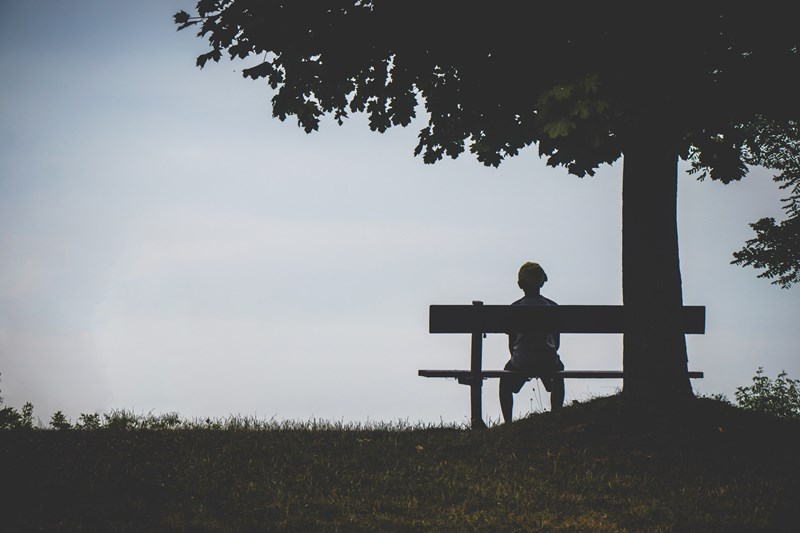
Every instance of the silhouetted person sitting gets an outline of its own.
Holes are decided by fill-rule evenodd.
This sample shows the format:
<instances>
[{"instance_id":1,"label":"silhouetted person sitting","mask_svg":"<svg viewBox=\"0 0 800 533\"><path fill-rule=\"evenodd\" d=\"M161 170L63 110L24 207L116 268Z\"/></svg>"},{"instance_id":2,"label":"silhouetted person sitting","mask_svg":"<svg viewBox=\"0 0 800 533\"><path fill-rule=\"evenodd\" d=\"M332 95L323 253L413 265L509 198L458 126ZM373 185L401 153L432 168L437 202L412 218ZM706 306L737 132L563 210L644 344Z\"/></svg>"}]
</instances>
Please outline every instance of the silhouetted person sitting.
<instances>
[{"instance_id":1,"label":"silhouetted person sitting","mask_svg":"<svg viewBox=\"0 0 800 533\"><path fill-rule=\"evenodd\" d=\"M506 370L528 371L538 373L547 373L565 369L557 352L560 344L560 335L556 333L509 333L509 349L511 358L505 366ZM518 286L526 293L524 297L516 301L511 305L558 305L540 294L540 289L548 279L540 264L527 262L519 269ZM530 378L513 376L505 376L500 379L499 393L501 408L506 423L512 422L513 394L518 393ZM551 410L556 410L563 406L565 391L563 378L541 378L545 388L551 395Z\"/></svg>"}]
</instances>

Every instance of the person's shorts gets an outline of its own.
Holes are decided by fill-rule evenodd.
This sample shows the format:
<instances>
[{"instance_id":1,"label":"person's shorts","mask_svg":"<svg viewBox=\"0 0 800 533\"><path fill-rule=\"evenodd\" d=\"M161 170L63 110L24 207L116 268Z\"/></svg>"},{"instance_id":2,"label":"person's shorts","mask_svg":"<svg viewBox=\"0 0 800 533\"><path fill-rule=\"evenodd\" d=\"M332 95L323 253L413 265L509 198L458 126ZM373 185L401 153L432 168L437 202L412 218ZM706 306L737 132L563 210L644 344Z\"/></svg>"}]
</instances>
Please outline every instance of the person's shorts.
<instances>
[{"instance_id":1,"label":"person's shorts","mask_svg":"<svg viewBox=\"0 0 800 533\"><path fill-rule=\"evenodd\" d=\"M506 387L511 389L513 393L518 393L524 385L524 384L532 379L522 376L503 376L501 379L501 386ZM550 392L553 385L557 382L563 383L563 378L545 378L541 380L544 386L546 391ZM513 371L520 370L513 365L511 359L505 365L504 370L509 370ZM560 358L556 360L556 367L554 371L564 370L564 365Z\"/></svg>"}]
</instances>

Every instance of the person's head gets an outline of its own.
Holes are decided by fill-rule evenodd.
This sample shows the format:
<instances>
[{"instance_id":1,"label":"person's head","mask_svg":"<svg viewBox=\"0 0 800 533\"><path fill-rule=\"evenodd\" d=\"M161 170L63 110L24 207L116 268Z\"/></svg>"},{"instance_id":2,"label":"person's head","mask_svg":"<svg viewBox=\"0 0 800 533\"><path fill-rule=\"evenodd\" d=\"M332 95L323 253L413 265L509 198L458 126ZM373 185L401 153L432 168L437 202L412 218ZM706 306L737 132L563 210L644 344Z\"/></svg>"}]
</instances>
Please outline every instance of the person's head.
<instances>
[{"instance_id":1,"label":"person's head","mask_svg":"<svg viewBox=\"0 0 800 533\"><path fill-rule=\"evenodd\" d=\"M538 292L543 285L547 280L547 276L544 270L538 263L530 262L526 262L521 267L518 274L518 284L521 289L527 293L532 292Z\"/></svg>"}]
</instances>

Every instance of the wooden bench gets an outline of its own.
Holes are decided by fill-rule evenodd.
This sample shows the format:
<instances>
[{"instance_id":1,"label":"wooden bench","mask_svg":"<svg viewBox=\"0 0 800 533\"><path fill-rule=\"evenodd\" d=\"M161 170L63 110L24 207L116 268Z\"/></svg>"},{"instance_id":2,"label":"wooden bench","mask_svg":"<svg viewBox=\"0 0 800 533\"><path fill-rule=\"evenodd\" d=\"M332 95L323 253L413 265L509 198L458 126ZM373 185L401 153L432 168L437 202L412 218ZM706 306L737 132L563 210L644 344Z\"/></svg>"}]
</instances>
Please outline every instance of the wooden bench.
<instances>
[{"instance_id":1,"label":"wooden bench","mask_svg":"<svg viewBox=\"0 0 800 533\"><path fill-rule=\"evenodd\" d=\"M473 301L473 305L430 305L429 328L430 333L470 333L472 337L470 370L418 370L418 376L437 378L456 378L460 384L470 385L471 409L471 422L473 428L485 427L482 417L482 381L487 378L497 378L507 375L521 375L532 378L559 376L565 378L591 379L624 378L623 370L565 370L546 375L538 375L534 373L482 369L482 341L487 333L547 332L597 334L613 333L622 334L625 329L625 311L623 306L582 306L570 305L550 306L486 305L479 301ZM703 334L705 330L705 306L684 306L684 334ZM703 378L703 372L689 371L689 378Z\"/></svg>"}]
</instances>

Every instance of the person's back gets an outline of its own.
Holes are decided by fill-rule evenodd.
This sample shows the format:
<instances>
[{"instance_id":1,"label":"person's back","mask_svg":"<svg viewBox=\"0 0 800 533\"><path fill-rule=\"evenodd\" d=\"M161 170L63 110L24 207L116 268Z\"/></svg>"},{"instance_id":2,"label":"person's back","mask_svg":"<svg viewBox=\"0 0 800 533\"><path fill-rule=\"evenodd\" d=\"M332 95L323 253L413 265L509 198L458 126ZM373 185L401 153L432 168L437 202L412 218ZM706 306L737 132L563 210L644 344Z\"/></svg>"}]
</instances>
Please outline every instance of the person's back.
<instances>
[{"instance_id":1,"label":"person's back","mask_svg":"<svg viewBox=\"0 0 800 533\"><path fill-rule=\"evenodd\" d=\"M557 352L561 339L557 332L524 332L509 334L509 349L511 356L504 370L517 371L528 371L540 374L546 374L565 369ZM526 262L520 269L518 275L518 286L526 293L524 297L516 301L511 305L558 305L540 294L540 289L547 280L547 275L538 263ZM511 375L501 377L499 391L501 408L505 422L511 422L513 409L513 394L518 393L529 378ZM551 393L551 410L558 410L563 404L565 394L563 378L544 377L542 382L546 390Z\"/></svg>"},{"instance_id":2,"label":"person's back","mask_svg":"<svg viewBox=\"0 0 800 533\"><path fill-rule=\"evenodd\" d=\"M517 369L548 372L553 370L554 364L558 357L559 337L558 333L534 332L524 332L511 335L510 342L511 362ZM555 302L539 294L527 295L512 303L512 305L523 305L556 306Z\"/></svg>"}]
</instances>

